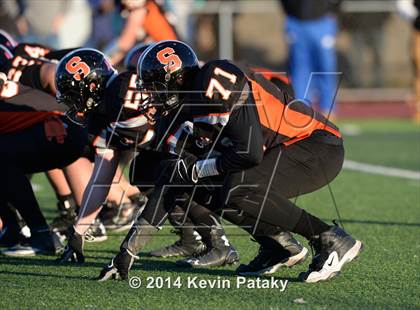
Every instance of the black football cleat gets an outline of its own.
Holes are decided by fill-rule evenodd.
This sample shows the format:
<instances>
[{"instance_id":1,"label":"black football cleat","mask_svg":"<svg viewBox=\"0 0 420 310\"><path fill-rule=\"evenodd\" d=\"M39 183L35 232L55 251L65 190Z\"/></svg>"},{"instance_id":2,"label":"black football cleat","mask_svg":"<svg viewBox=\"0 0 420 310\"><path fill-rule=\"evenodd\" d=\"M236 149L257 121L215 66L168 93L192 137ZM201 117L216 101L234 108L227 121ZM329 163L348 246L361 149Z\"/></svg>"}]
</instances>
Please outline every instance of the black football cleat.
<instances>
[{"instance_id":1,"label":"black football cleat","mask_svg":"<svg viewBox=\"0 0 420 310\"><path fill-rule=\"evenodd\" d=\"M210 234L210 240L206 244L207 249L200 255L196 257L192 257L177 261L175 265L182 267L190 267L194 268L207 267L216 267L229 265L236 264L239 260L239 255L235 248L230 244L221 226L212 226Z\"/></svg>"},{"instance_id":2,"label":"black football cleat","mask_svg":"<svg viewBox=\"0 0 420 310\"><path fill-rule=\"evenodd\" d=\"M206 248L205 244L201 240L201 236L193 228L187 227L182 227L173 231L180 236L179 240L172 244L156 250L149 252L148 255L154 257L160 257L164 258L171 257L194 257L199 255L204 252Z\"/></svg>"},{"instance_id":3,"label":"black football cleat","mask_svg":"<svg viewBox=\"0 0 420 310\"><path fill-rule=\"evenodd\" d=\"M274 236L260 237L255 237L260 244L260 247L257 255L248 265L242 264L237 268L236 273L242 276L257 276L273 274L282 267L292 267L297 264L302 263L307 257L308 250L304 247L296 240L293 237L289 232L282 232Z\"/></svg>"},{"instance_id":4,"label":"black football cleat","mask_svg":"<svg viewBox=\"0 0 420 310\"><path fill-rule=\"evenodd\" d=\"M56 261L57 263L61 264L65 263L69 261L76 263L80 263L81 264L85 262L85 258L83 252L84 240L84 236L76 232L72 226L66 234L68 239L68 242L62 254Z\"/></svg>"},{"instance_id":5,"label":"black football cleat","mask_svg":"<svg viewBox=\"0 0 420 310\"><path fill-rule=\"evenodd\" d=\"M313 247L315 251L314 257L309 267L308 271L301 273L298 277L303 281L309 283L315 283L321 281L325 281L339 274L344 264L350 262L357 257L363 248L362 242L354 239L341 228L337 226L332 226L330 229L317 236L313 237L310 243Z\"/></svg>"},{"instance_id":6,"label":"black football cleat","mask_svg":"<svg viewBox=\"0 0 420 310\"><path fill-rule=\"evenodd\" d=\"M100 274L97 279L100 282L106 281L109 279L120 280L124 280L128 279L129 275L129 270L130 270L135 258L139 258L131 253L126 249L122 249L114 258L112 258L110 263L101 270Z\"/></svg>"}]
</instances>

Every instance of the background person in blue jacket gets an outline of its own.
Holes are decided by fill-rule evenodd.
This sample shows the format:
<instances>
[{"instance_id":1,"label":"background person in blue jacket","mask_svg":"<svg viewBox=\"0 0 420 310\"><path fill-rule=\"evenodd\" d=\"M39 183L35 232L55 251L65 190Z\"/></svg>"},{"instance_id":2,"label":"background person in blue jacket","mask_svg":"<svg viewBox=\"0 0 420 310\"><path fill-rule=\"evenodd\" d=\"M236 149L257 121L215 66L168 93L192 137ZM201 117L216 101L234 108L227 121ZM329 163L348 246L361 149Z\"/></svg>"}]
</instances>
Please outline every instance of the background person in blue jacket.
<instances>
[{"instance_id":1,"label":"background person in blue jacket","mask_svg":"<svg viewBox=\"0 0 420 310\"><path fill-rule=\"evenodd\" d=\"M281 0L282 4L287 16L285 28L288 40L289 48L289 64L291 73L292 83L295 89L297 98L310 100L311 104L318 102L320 111L326 115L332 115L334 107L334 100L336 92L338 74L336 61L335 42L337 30L337 21L334 13L338 8L341 0Z\"/></svg>"}]
</instances>

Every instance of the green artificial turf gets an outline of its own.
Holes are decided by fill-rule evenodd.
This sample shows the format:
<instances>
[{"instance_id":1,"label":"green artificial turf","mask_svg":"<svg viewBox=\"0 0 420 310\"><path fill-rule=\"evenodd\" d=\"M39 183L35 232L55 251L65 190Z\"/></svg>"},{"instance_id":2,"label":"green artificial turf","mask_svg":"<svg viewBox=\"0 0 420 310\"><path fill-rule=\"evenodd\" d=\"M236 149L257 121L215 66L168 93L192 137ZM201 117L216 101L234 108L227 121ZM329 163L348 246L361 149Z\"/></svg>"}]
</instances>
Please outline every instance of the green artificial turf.
<instances>
[{"instance_id":1,"label":"green artificial turf","mask_svg":"<svg viewBox=\"0 0 420 310\"><path fill-rule=\"evenodd\" d=\"M69 265L57 266L52 256L39 256L25 259L0 257L0 309L25 308L84 309L95 308L176 309L348 309L388 308L393 309L420 309L420 181L374 175L344 170L331 185L331 190L337 203L345 229L364 243L365 249L358 259L346 266L340 276L326 283L308 284L297 282L297 275L306 269L310 260L291 269L281 270L274 275L276 279L288 280L287 289L282 292L278 289L266 289L236 288L235 267L194 270L176 268L173 259L156 259L143 256L134 266L131 275L141 277L144 285L139 289L131 289L127 282L108 281L102 284L92 280L116 252L124 234L111 235L106 242L86 245L87 263L82 266ZM419 131L414 125L400 121L353 122L362 129L360 135L346 137L347 158L367 163L417 170L420 164ZM329 188L324 188L317 192L298 198L297 204L328 221L337 218ZM256 253L258 246L238 229L227 225L226 230L230 240L240 252L242 262L248 262ZM32 181L43 187L36 195L48 219L55 217L54 196L43 175L36 175ZM230 280L232 288L187 288L188 276L203 280ZM147 278L170 277L172 283L180 277L182 288L146 288ZM146 250L170 243L176 239L170 232L170 228L165 228L148 245Z\"/></svg>"}]
</instances>

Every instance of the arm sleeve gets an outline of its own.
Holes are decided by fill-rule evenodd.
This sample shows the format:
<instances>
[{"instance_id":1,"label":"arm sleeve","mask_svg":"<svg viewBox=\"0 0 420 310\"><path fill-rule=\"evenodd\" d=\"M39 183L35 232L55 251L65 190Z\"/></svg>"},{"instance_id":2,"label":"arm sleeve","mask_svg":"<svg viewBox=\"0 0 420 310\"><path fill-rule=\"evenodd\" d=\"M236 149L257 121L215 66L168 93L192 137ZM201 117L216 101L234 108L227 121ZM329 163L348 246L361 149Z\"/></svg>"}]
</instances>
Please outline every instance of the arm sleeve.
<instances>
[{"instance_id":1,"label":"arm sleeve","mask_svg":"<svg viewBox=\"0 0 420 310\"><path fill-rule=\"evenodd\" d=\"M42 65L43 64L35 64L28 66L24 66L21 71L22 71L22 74L19 80L19 82L26 86L46 92L46 91L42 85L41 77L40 73Z\"/></svg>"},{"instance_id":2,"label":"arm sleeve","mask_svg":"<svg viewBox=\"0 0 420 310\"><path fill-rule=\"evenodd\" d=\"M194 132L197 136L204 137L215 143L215 147L222 147L220 152L221 154L216 163L219 173L224 173L231 170L241 170L249 168L260 163L263 155L263 143L262 132L257 112L250 96L250 89L246 75L237 66L230 62L222 60L212 62L208 65L202 79L203 83L202 89L204 90L203 98L207 100L198 110L194 117Z\"/></svg>"},{"instance_id":3,"label":"arm sleeve","mask_svg":"<svg viewBox=\"0 0 420 310\"><path fill-rule=\"evenodd\" d=\"M227 147L222 151L220 156L217 161L217 168L220 173L224 173L230 171L244 170L259 164L262 161L264 152L263 147L263 136L261 126L258 119L258 116L253 105L246 105L234 111L230 117L230 121L224 130L223 139L227 140Z\"/></svg>"}]
</instances>

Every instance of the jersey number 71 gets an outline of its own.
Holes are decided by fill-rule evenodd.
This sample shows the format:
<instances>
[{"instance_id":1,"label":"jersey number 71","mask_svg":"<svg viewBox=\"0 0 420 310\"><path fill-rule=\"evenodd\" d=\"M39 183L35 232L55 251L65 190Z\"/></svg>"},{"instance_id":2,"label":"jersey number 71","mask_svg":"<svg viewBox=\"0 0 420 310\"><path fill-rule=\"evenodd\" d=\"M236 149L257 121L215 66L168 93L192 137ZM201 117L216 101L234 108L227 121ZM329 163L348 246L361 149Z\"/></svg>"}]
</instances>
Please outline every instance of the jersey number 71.
<instances>
[{"instance_id":1,"label":"jersey number 71","mask_svg":"<svg viewBox=\"0 0 420 310\"><path fill-rule=\"evenodd\" d=\"M211 78L205 95L209 98L212 99L216 88L217 92L221 94L223 100L228 100L231 94L231 91L224 88L222 84L215 78ZM217 66L214 70L214 75L218 76L222 76L229 80L231 84L235 84L237 79L236 75L227 72L223 70L218 67Z\"/></svg>"}]
</instances>

